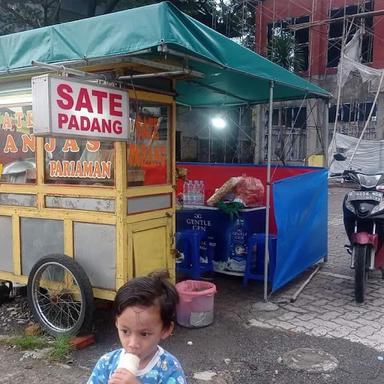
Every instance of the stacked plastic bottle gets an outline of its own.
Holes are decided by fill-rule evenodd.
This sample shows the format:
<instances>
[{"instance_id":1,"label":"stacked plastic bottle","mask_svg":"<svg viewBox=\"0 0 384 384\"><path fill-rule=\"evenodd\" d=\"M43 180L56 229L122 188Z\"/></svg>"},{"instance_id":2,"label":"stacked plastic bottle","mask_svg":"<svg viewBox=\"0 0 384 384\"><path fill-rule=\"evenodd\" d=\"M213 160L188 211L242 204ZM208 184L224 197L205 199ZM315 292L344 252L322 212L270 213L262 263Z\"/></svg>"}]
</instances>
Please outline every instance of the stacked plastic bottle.
<instances>
[{"instance_id":1,"label":"stacked plastic bottle","mask_svg":"<svg viewBox=\"0 0 384 384\"><path fill-rule=\"evenodd\" d=\"M205 201L205 188L203 180L189 180L184 182L183 189L183 200L184 206L199 206L204 205Z\"/></svg>"}]
</instances>

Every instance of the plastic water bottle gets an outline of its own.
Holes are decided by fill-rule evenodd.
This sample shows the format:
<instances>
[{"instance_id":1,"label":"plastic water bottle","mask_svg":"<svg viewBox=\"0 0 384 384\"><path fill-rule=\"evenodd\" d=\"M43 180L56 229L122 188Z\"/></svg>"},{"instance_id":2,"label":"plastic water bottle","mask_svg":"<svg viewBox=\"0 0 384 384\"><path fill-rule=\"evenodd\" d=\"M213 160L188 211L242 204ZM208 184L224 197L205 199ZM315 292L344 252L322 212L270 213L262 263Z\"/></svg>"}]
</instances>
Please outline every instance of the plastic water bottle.
<instances>
[{"instance_id":1,"label":"plastic water bottle","mask_svg":"<svg viewBox=\"0 0 384 384\"><path fill-rule=\"evenodd\" d=\"M202 205L202 207L205 203L205 190L204 181L202 180L200 180L200 205Z\"/></svg>"},{"instance_id":2,"label":"plastic water bottle","mask_svg":"<svg viewBox=\"0 0 384 384\"><path fill-rule=\"evenodd\" d=\"M204 182L201 180L190 180L184 182L183 187L183 202L185 206L195 206L204 205L205 201L205 191Z\"/></svg>"},{"instance_id":3,"label":"plastic water bottle","mask_svg":"<svg viewBox=\"0 0 384 384\"><path fill-rule=\"evenodd\" d=\"M190 179L187 183L186 200L186 204L187 206L191 206L193 202L193 200L192 189L193 185L191 180Z\"/></svg>"},{"instance_id":4,"label":"plastic water bottle","mask_svg":"<svg viewBox=\"0 0 384 384\"><path fill-rule=\"evenodd\" d=\"M200 204L199 185L199 180L195 180L193 183L193 205L198 205Z\"/></svg>"},{"instance_id":5,"label":"plastic water bottle","mask_svg":"<svg viewBox=\"0 0 384 384\"><path fill-rule=\"evenodd\" d=\"M197 181L195 180L193 180L192 183L191 197L192 205L195 206L198 204L198 188Z\"/></svg>"},{"instance_id":6,"label":"plastic water bottle","mask_svg":"<svg viewBox=\"0 0 384 384\"><path fill-rule=\"evenodd\" d=\"M186 181L184 181L183 186L183 205L187 206L188 204L188 182Z\"/></svg>"},{"instance_id":7,"label":"plastic water bottle","mask_svg":"<svg viewBox=\"0 0 384 384\"><path fill-rule=\"evenodd\" d=\"M187 205L193 205L193 182L190 180L189 179L187 186Z\"/></svg>"},{"instance_id":8,"label":"plastic water bottle","mask_svg":"<svg viewBox=\"0 0 384 384\"><path fill-rule=\"evenodd\" d=\"M197 205L201 205L201 191L200 180L196 180L195 183L195 204Z\"/></svg>"},{"instance_id":9,"label":"plastic water bottle","mask_svg":"<svg viewBox=\"0 0 384 384\"><path fill-rule=\"evenodd\" d=\"M199 188L198 181L196 180L194 180L192 184L192 205L196 206L197 205L199 204Z\"/></svg>"}]
</instances>

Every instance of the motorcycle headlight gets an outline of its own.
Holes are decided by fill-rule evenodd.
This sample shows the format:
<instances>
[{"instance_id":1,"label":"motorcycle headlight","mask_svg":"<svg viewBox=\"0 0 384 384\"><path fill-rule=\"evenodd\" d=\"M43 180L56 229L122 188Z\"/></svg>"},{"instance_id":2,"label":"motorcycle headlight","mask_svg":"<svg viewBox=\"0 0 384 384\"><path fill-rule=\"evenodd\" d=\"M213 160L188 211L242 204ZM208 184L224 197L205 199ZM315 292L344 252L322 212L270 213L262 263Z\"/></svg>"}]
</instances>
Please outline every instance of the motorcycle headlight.
<instances>
[{"instance_id":1,"label":"motorcycle headlight","mask_svg":"<svg viewBox=\"0 0 384 384\"><path fill-rule=\"evenodd\" d=\"M353 213L355 213L355 209L351 202L347 200L346 199L345 204L346 209L347 209Z\"/></svg>"},{"instance_id":2,"label":"motorcycle headlight","mask_svg":"<svg viewBox=\"0 0 384 384\"><path fill-rule=\"evenodd\" d=\"M384 202L381 202L381 203L377 205L372 209L371 214L373 214L384 210Z\"/></svg>"},{"instance_id":3,"label":"motorcycle headlight","mask_svg":"<svg viewBox=\"0 0 384 384\"><path fill-rule=\"evenodd\" d=\"M365 188L372 188L376 186L380 180L382 176L382 175L379 174L375 175L367 175L360 173L358 173L356 174L360 185Z\"/></svg>"}]
</instances>

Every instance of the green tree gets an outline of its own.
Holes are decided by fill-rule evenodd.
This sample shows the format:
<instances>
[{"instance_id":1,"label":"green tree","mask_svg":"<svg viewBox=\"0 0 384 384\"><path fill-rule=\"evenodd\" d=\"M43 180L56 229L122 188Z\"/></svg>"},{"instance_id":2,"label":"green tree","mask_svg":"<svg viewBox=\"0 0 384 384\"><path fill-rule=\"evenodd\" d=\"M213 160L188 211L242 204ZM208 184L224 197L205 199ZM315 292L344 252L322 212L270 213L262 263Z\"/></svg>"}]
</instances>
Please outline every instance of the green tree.
<instances>
[{"instance_id":1,"label":"green tree","mask_svg":"<svg viewBox=\"0 0 384 384\"><path fill-rule=\"evenodd\" d=\"M0 0L0 34L7 34L82 18L128 9L160 2L162 0L85 0L81 1L65 0ZM203 23L228 37L233 38L253 50L255 28L254 9L258 0L169 0L179 9Z\"/></svg>"},{"instance_id":2,"label":"green tree","mask_svg":"<svg viewBox=\"0 0 384 384\"><path fill-rule=\"evenodd\" d=\"M296 72L302 70L304 67L304 62L303 51L297 44L294 36L288 32L284 31L279 31L273 35L269 42L267 49L267 55L268 59L277 64L291 71L295 71Z\"/></svg>"},{"instance_id":3,"label":"green tree","mask_svg":"<svg viewBox=\"0 0 384 384\"><path fill-rule=\"evenodd\" d=\"M255 28L255 7L259 0L167 0L182 11L224 35L231 38L237 38L243 43L249 47L253 48ZM107 13L161 2L162 0L115 0L113 1L104 1L110 4L101 13Z\"/></svg>"},{"instance_id":4,"label":"green tree","mask_svg":"<svg viewBox=\"0 0 384 384\"><path fill-rule=\"evenodd\" d=\"M6 34L24 30L37 28L48 25L58 20L58 17L60 8L59 6L60 2L56 0L49 1L39 0L29 2L25 2L21 0L10 1L4 0L0 2L0 34Z\"/></svg>"}]
</instances>

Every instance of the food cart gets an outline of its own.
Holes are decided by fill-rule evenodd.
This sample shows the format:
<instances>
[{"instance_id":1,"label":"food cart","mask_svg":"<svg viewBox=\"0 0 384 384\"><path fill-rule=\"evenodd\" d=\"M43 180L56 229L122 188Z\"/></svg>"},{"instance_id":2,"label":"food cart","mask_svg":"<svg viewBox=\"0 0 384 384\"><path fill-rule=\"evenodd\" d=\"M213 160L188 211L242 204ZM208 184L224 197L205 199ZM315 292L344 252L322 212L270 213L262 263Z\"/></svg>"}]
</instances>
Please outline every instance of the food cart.
<instances>
[{"instance_id":1,"label":"food cart","mask_svg":"<svg viewBox=\"0 0 384 384\"><path fill-rule=\"evenodd\" d=\"M175 279L175 261L173 249L175 226L175 160L176 102L192 106L221 106L268 102L272 85L276 99L300 97L328 97L327 92L253 53L182 13L168 2L0 37L0 181L0 280L28 284L28 297L34 315L46 331L52 334L75 334L91 326L94 298L113 300L117 289L130 278L146 274L156 268L167 268ZM46 73L53 73L58 82L70 82L60 89L54 81L45 91L31 92L31 79L51 79ZM114 125L111 111L120 115L126 135L123 139ZM36 107L40 114L45 107L47 116L40 116L37 124L33 115ZM109 93L116 94L126 93L127 100L113 98ZM69 114L60 111L52 112L58 105ZM94 122L95 113L100 121Z\"/></svg>"}]
</instances>

